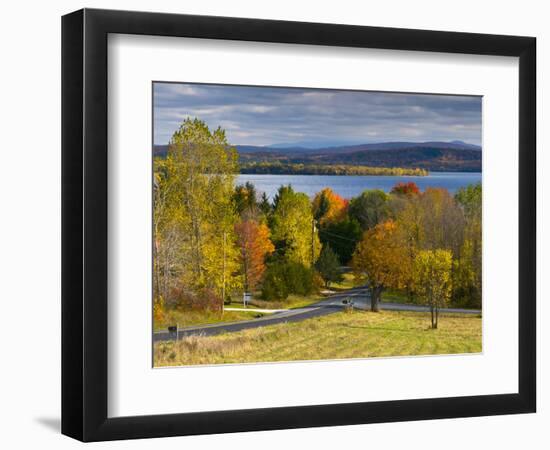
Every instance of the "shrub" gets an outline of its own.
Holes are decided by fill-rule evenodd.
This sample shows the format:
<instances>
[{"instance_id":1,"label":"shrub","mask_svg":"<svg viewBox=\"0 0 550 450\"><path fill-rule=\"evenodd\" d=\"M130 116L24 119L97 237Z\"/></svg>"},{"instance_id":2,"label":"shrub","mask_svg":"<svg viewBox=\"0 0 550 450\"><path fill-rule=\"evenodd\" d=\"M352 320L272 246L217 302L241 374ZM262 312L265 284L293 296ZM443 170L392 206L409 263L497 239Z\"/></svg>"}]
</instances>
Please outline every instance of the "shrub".
<instances>
[{"instance_id":1,"label":"shrub","mask_svg":"<svg viewBox=\"0 0 550 450\"><path fill-rule=\"evenodd\" d=\"M285 277L284 265L276 263L269 266L268 267L264 276L264 280L262 286L262 298L265 300L282 300L287 298L289 294L288 286Z\"/></svg>"},{"instance_id":2,"label":"shrub","mask_svg":"<svg viewBox=\"0 0 550 450\"><path fill-rule=\"evenodd\" d=\"M285 264L284 271L288 285L289 293L305 296L311 294L313 290L313 271L302 264L294 262L292 262Z\"/></svg>"},{"instance_id":3,"label":"shrub","mask_svg":"<svg viewBox=\"0 0 550 450\"><path fill-rule=\"evenodd\" d=\"M321 252L320 256L315 265L317 270L325 281L325 287L328 288L331 282L338 282L342 280L342 275L340 271L340 264L338 258L336 254L332 249L329 244L325 244Z\"/></svg>"},{"instance_id":4,"label":"shrub","mask_svg":"<svg viewBox=\"0 0 550 450\"><path fill-rule=\"evenodd\" d=\"M276 262L269 265L266 271L262 287L262 298L265 300L283 300L287 298L289 294L295 294L305 296L311 294L314 290L315 286L314 279L314 272L302 264L295 262Z\"/></svg>"},{"instance_id":5,"label":"shrub","mask_svg":"<svg viewBox=\"0 0 550 450\"><path fill-rule=\"evenodd\" d=\"M232 302L232 298L230 294L226 294L224 301L224 305L230 305Z\"/></svg>"},{"instance_id":6,"label":"shrub","mask_svg":"<svg viewBox=\"0 0 550 450\"><path fill-rule=\"evenodd\" d=\"M170 293L170 297L172 301L170 306L175 309L201 311L221 311L222 304L222 300L220 296L216 294L214 290L207 288L203 288L196 292L191 291L183 287L179 286L172 289Z\"/></svg>"},{"instance_id":7,"label":"shrub","mask_svg":"<svg viewBox=\"0 0 550 450\"><path fill-rule=\"evenodd\" d=\"M156 298L153 304L153 314L154 322L156 323L160 323L164 320L165 314L164 301L162 297Z\"/></svg>"}]
</instances>

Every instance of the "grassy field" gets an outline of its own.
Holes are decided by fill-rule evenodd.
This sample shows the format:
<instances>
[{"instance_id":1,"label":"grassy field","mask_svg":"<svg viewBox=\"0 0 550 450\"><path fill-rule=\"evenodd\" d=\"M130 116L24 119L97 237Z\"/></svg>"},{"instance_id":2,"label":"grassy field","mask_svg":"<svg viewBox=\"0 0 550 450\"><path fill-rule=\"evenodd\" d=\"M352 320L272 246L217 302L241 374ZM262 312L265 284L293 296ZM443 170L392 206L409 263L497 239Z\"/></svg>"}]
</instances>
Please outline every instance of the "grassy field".
<instances>
[{"instance_id":1,"label":"grassy field","mask_svg":"<svg viewBox=\"0 0 550 450\"><path fill-rule=\"evenodd\" d=\"M308 296L289 295L288 298L280 301L265 301L258 298L254 297L252 301L248 306L248 309L252 308L269 309L293 309L307 306L322 300L325 296L315 293ZM238 301L230 304L226 304L225 307L236 308L246 310L243 306L242 302Z\"/></svg>"},{"instance_id":2,"label":"grassy field","mask_svg":"<svg viewBox=\"0 0 550 450\"><path fill-rule=\"evenodd\" d=\"M209 337L193 336L174 342L161 342L154 345L154 366L213 364L356 358L413 355L425 355L481 352L481 318L464 315L441 315L439 329L435 330L430 329L429 313L383 311L379 313L361 312L347 313L343 312L293 323L280 324Z\"/></svg>"},{"instance_id":3,"label":"grassy field","mask_svg":"<svg viewBox=\"0 0 550 450\"><path fill-rule=\"evenodd\" d=\"M264 301L256 299L245 309L241 301L225 305L225 308L236 308L240 311L224 311L223 314L211 312L172 310L168 311L165 315L164 320L155 322L154 327L154 331L164 330L169 326L178 324L179 327L183 327L224 322L234 322L254 319L269 314L264 312L260 313L249 310L258 308L263 309L291 309L303 307L322 300L323 296L317 294L313 294L309 296L303 296L291 295L283 301Z\"/></svg>"},{"instance_id":4,"label":"grassy field","mask_svg":"<svg viewBox=\"0 0 550 450\"><path fill-rule=\"evenodd\" d=\"M399 291L387 290L382 292L381 300L382 302L395 303L403 304L410 303L408 296L403 292Z\"/></svg>"},{"instance_id":5,"label":"grassy field","mask_svg":"<svg viewBox=\"0 0 550 450\"><path fill-rule=\"evenodd\" d=\"M200 312L174 310L167 312L163 320L154 322L154 331L165 330L169 326L175 325L177 324L180 328L190 326L216 323L223 322L231 322L255 319L258 316L264 316L265 314L259 314L255 312L245 310L241 311L224 311L223 313L209 312Z\"/></svg>"}]
</instances>

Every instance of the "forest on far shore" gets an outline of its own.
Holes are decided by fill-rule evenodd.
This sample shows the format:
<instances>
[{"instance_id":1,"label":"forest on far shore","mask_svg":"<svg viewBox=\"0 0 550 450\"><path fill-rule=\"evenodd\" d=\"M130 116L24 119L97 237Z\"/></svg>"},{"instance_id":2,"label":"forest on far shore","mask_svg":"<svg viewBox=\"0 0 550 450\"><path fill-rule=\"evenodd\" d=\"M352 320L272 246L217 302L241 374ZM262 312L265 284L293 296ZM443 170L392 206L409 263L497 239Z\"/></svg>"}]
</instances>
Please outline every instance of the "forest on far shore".
<instances>
[{"instance_id":1,"label":"forest on far shore","mask_svg":"<svg viewBox=\"0 0 550 450\"><path fill-rule=\"evenodd\" d=\"M240 163L240 174L271 174L275 175L279 174L298 175L337 175L360 176L426 176L430 173L426 169L393 167L389 168L381 167L372 167L359 165L337 164L323 164L283 163L279 161L273 162L252 162Z\"/></svg>"}]
</instances>

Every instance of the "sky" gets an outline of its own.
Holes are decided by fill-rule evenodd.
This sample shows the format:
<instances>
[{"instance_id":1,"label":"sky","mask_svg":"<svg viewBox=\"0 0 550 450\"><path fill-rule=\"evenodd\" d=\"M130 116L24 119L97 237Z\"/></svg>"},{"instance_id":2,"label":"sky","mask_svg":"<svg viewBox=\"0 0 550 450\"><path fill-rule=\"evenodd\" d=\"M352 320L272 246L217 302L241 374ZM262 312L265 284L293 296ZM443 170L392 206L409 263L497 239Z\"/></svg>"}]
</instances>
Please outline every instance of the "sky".
<instances>
[{"instance_id":1,"label":"sky","mask_svg":"<svg viewBox=\"0 0 550 450\"><path fill-rule=\"evenodd\" d=\"M198 118L206 122L211 129L221 127L226 130L229 143L233 145L256 145L263 146L287 144L315 147L395 141L409 141L413 142L458 140L473 144L481 145L481 97L335 90L178 83L158 83L153 84L154 94L154 144L167 144L174 132L185 118Z\"/></svg>"}]
</instances>

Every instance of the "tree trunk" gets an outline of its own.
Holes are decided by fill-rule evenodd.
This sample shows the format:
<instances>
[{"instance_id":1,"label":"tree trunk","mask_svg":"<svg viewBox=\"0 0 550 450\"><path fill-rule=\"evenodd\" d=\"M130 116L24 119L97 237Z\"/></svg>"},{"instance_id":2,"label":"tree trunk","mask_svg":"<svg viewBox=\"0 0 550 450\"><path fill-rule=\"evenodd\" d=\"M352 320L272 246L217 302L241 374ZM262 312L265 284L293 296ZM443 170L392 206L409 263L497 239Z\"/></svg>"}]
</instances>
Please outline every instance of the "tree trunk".
<instances>
[{"instance_id":1,"label":"tree trunk","mask_svg":"<svg viewBox=\"0 0 550 450\"><path fill-rule=\"evenodd\" d=\"M380 302L381 294L383 289L381 287L377 287L373 289L371 289L371 311L374 312L379 312L380 310Z\"/></svg>"},{"instance_id":2,"label":"tree trunk","mask_svg":"<svg viewBox=\"0 0 550 450\"><path fill-rule=\"evenodd\" d=\"M435 328L434 324L435 324L434 318L435 320L434 313L434 309L433 305L430 306L431 318L431 328L433 329Z\"/></svg>"},{"instance_id":3,"label":"tree trunk","mask_svg":"<svg viewBox=\"0 0 550 450\"><path fill-rule=\"evenodd\" d=\"M438 323L439 311L439 307L436 306L435 313L435 326L432 328L437 329L438 327Z\"/></svg>"},{"instance_id":4,"label":"tree trunk","mask_svg":"<svg viewBox=\"0 0 550 450\"><path fill-rule=\"evenodd\" d=\"M415 303L414 300L414 293L412 288L411 288L409 284L406 289L407 293L408 302L411 303Z\"/></svg>"}]
</instances>

